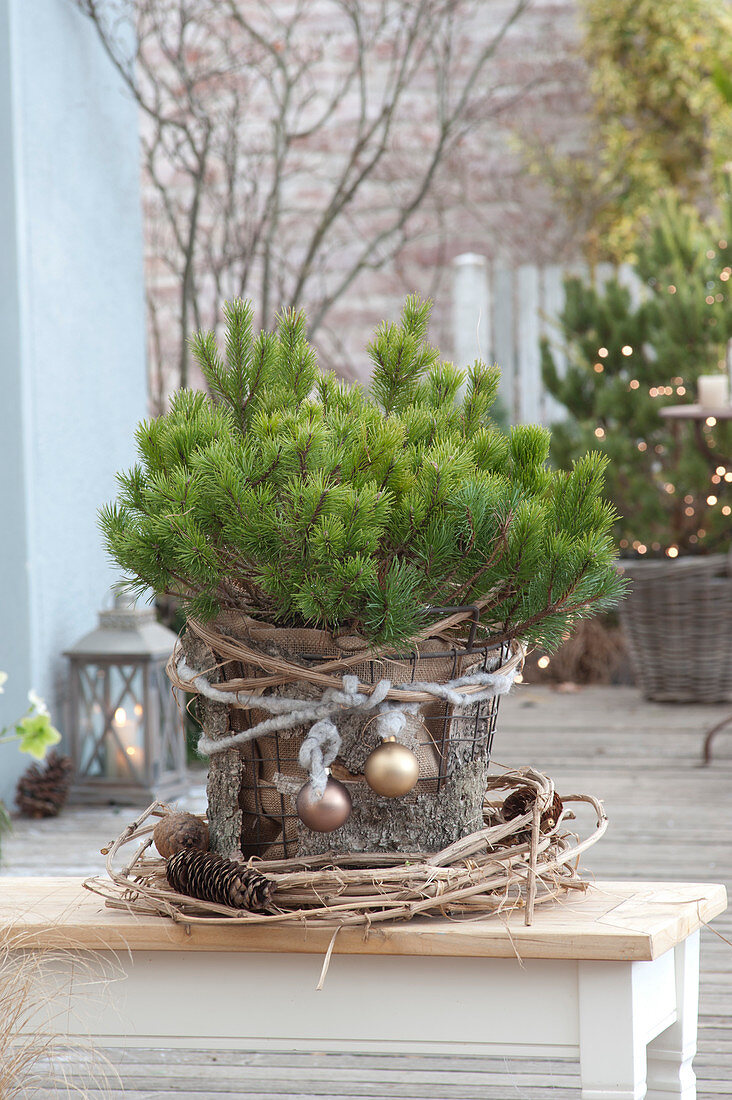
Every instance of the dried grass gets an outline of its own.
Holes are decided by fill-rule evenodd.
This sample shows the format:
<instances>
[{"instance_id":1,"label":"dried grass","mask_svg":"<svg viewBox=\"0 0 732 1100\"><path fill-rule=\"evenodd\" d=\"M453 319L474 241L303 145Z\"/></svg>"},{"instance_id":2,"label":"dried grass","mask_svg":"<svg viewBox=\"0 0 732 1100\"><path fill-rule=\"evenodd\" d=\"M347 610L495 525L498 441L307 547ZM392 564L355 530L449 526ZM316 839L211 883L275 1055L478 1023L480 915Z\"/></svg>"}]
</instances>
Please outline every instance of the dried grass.
<instances>
[{"instance_id":1,"label":"dried grass","mask_svg":"<svg viewBox=\"0 0 732 1100\"><path fill-rule=\"evenodd\" d=\"M185 924L226 922L232 919L252 923L328 923L336 926L372 924L384 920L403 920L422 915L474 918L523 908L529 924L535 904L546 902L570 889L586 888L578 873L579 856L605 833L608 821L598 800L588 794L563 796L564 811L552 828L541 824L541 814L553 804L554 783L546 776L527 767L490 779L484 810L484 828L459 840L439 853L339 853L282 860L252 860L248 862L276 884L270 913L253 913L176 894L165 878L165 861L150 852L156 819L170 811L161 803L154 803L106 849L108 879L92 878L83 885L104 897L108 906L146 915L160 915ZM507 822L500 811L504 800L494 795L527 786L538 795L530 811ZM589 804L595 815L595 825L584 839L567 830L567 821L575 817L568 808L571 803ZM131 844L135 850L124 866L118 867L118 856Z\"/></svg>"},{"instance_id":2,"label":"dried grass","mask_svg":"<svg viewBox=\"0 0 732 1100\"><path fill-rule=\"evenodd\" d=\"M111 1095L111 1088L121 1086L118 1074L106 1057L87 1038L77 1039L68 1035L69 1021L74 1019L74 1003L83 1004L85 1013L92 1009L117 974L107 961L70 951L25 949L23 936L10 930L0 941L0 1097L4 1100L19 1100L37 1095L38 1090L52 1090L54 1097L87 1097L91 1088L97 1100ZM78 1078L75 1068L83 1068L83 1079Z\"/></svg>"}]
</instances>

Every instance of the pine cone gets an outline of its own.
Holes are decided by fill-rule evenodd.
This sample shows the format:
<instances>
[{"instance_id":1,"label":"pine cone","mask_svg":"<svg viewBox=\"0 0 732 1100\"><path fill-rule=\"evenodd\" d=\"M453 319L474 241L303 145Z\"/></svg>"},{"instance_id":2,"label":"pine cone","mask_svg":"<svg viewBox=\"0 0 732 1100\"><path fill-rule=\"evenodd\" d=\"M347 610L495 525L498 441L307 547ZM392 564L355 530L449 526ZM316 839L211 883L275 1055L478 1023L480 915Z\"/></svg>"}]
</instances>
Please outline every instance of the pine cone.
<instances>
[{"instance_id":1,"label":"pine cone","mask_svg":"<svg viewBox=\"0 0 732 1100\"><path fill-rule=\"evenodd\" d=\"M234 907L257 911L267 910L275 885L255 870L226 859L215 853L185 849L168 859L166 867L166 876L169 883L176 892L192 897Z\"/></svg>"},{"instance_id":2,"label":"pine cone","mask_svg":"<svg viewBox=\"0 0 732 1100\"><path fill-rule=\"evenodd\" d=\"M536 797L536 792L533 788L525 786L514 790L504 800L502 811L503 819L507 822L532 810ZM549 832L554 828L563 810L563 804L559 796L555 791L551 807L542 812L540 821L541 832Z\"/></svg>"},{"instance_id":3,"label":"pine cone","mask_svg":"<svg viewBox=\"0 0 732 1100\"><path fill-rule=\"evenodd\" d=\"M18 781L16 789L16 804L21 814L34 818L42 818L56 816L65 804L71 784L73 765L70 757L61 755L52 749L44 762L31 764Z\"/></svg>"},{"instance_id":4,"label":"pine cone","mask_svg":"<svg viewBox=\"0 0 732 1100\"><path fill-rule=\"evenodd\" d=\"M201 818L189 813L179 812L167 814L159 820L155 827L153 834L153 839L157 849L161 856L168 858L185 849L194 849L202 851L207 851L209 847L209 828Z\"/></svg>"}]
</instances>

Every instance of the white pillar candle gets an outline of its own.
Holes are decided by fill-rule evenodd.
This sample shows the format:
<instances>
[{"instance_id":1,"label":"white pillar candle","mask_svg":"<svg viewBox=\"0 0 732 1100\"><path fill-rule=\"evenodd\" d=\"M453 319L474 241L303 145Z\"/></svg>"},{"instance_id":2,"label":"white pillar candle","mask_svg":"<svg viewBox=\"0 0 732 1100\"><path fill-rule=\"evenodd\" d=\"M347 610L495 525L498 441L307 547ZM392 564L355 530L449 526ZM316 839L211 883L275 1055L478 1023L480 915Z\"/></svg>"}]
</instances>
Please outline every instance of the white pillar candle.
<instances>
[{"instance_id":1,"label":"white pillar candle","mask_svg":"<svg viewBox=\"0 0 732 1100\"><path fill-rule=\"evenodd\" d=\"M131 770L125 759L125 754L134 769L139 772L144 767L144 753L140 741L140 718L142 707L139 715L136 713L128 718L125 708L119 707L115 712L113 725L118 741L115 763L115 773L118 778L130 778Z\"/></svg>"},{"instance_id":2,"label":"white pillar candle","mask_svg":"<svg viewBox=\"0 0 732 1100\"><path fill-rule=\"evenodd\" d=\"M721 374L706 376L699 376L698 381L698 404L704 409L719 409L729 405L729 381L726 375Z\"/></svg>"}]
</instances>

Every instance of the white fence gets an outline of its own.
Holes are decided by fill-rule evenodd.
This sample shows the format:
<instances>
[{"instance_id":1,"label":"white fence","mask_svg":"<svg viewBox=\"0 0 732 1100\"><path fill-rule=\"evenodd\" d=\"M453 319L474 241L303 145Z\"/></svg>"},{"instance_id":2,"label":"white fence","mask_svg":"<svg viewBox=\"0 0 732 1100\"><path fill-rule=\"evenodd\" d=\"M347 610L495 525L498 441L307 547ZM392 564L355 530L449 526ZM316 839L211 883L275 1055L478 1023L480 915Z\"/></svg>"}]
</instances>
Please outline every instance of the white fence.
<instances>
[{"instance_id":1,"label":"white fence","mask_svg":"<svg viewBox=\"0 0 732 1100\"><path fill-rule=\"evenodd\" d=\"M478 357L498 364L502 371L500 396L510 421L550 424L562 417L564 410L546 391L541 380L540 357L540 339L545 335L552 345L560 374L565 360L557 319L564 306L564 279L571 274L589 278L589 270L585 264L540 266L525 264L513 269L491 264L481 255L468 253L456 257L453 263L453 352L456 364L464 367ZM640 294L638 281L631 269L622 266L617 272L619 280ZM615 273L613 266L602 264L595 269L594 281L599 286Z\"/></svg>"}]
</instances>

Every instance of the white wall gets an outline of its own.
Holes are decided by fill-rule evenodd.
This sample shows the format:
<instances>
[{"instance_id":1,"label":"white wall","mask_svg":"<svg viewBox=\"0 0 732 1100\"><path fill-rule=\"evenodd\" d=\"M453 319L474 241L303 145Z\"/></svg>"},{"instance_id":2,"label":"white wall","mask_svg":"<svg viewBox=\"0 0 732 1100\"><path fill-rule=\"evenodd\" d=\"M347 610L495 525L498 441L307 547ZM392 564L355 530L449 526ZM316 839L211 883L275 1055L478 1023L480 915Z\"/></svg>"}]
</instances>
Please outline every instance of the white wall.
<instances>
[{"instance_id":1,"label":"white wall","mask_svg":"<svg viewBox=\"0 0 732 1100\"><path fill-rule=\"evenodd\" d=\"M0 0L0 667L10 674L4 695L0 696L0 725L10 722L24 709L27 690L32 686L46 696L62 729L66 673L62 650L93 625L115 575L105 559L96 525L96 509L114 494L116 470L133 461L133 426L146 412L141 218L139 192L137 113L86 21L67 0ZM16 777L29 761L11 747L0 747L0 798L10 801Z\"/></svg>"}]
</instances>

